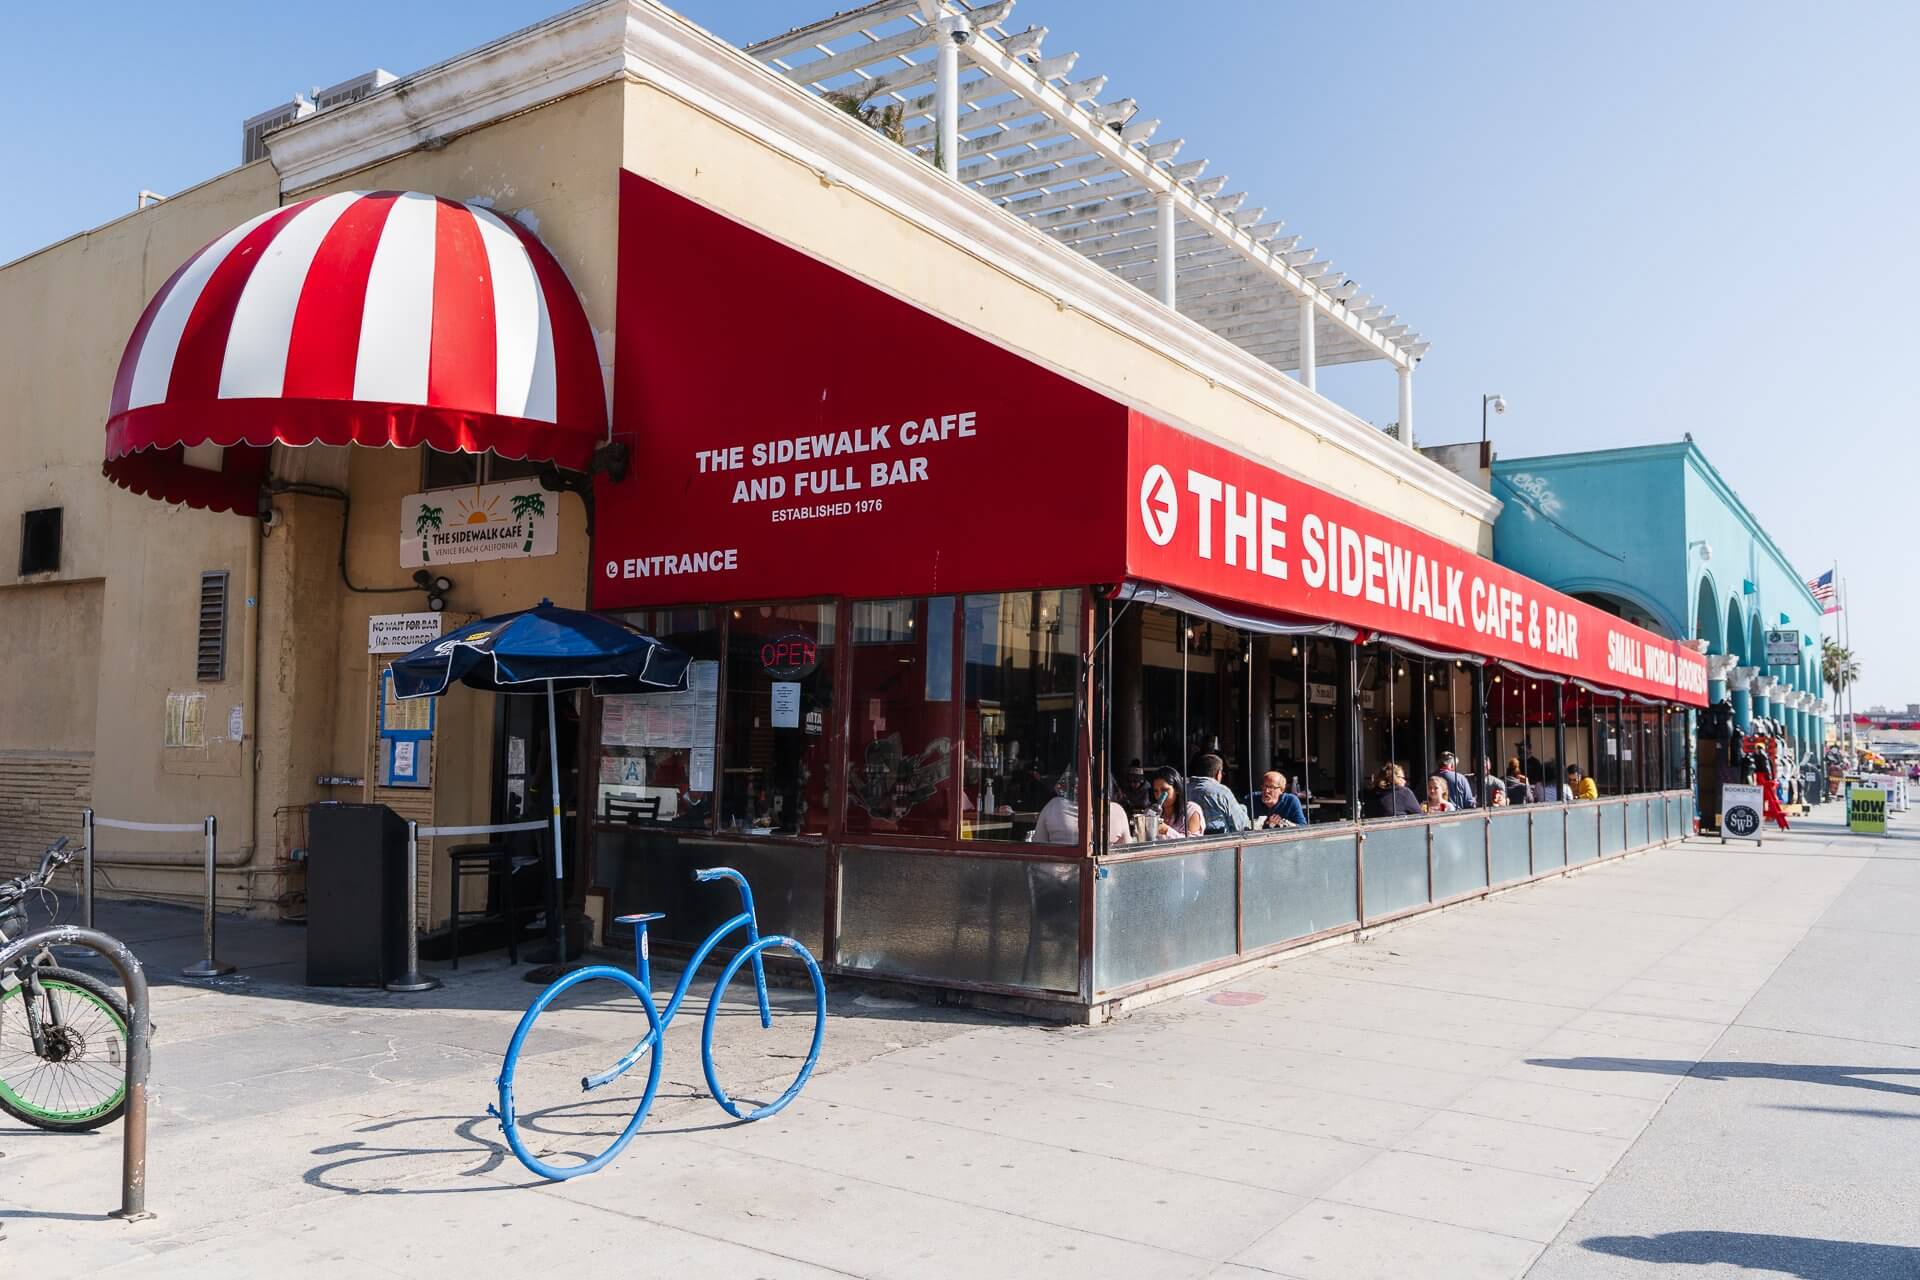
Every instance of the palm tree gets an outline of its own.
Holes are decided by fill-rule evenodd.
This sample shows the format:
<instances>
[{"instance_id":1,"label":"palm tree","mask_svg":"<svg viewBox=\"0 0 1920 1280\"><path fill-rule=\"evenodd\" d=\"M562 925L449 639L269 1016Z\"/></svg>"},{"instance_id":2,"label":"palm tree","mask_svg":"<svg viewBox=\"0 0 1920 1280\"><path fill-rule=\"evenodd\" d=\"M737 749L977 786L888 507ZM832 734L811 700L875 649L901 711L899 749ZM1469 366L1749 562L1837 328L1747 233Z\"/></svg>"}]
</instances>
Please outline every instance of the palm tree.
<instances>
[{"instance_id":1,"label":"palm tree","mask_svg":"<svg viewBox=\"0 0 1920 1280\"><path fill-rule=\"evenodd\" d=\"M536 493L513 495L512 502L513 517L518 520L532 516L545 516L544 497ZM534 528L532 519L528 518L526 538L523 547L523 553L530 553L533 544Z\"/></svg>"},{"instance_id":2,"label":"palm tree","mask_svg":"<svg viewBox=\"0 0 1920 1280\"><path fill-rule=\"evenodd\" d=\"M1836 715L1839 713L1841 695L1858 679L1861 673L1860 663L1851 650L1834 639L1822 637L1821 669L1825 682L1834 694ZM1849 714L1846 737L1851 742L1853 730Z\"/></svg>"},{"instance_id":3,"label":"palm tree","mask_svg":"<svg viewBox=\"0 0 1920 1280\"><path fill-rule=\"evenodd\" d=\"M430 560L430 541L427 536L429 530L437 531L442 527L443 512L438 506L422 505L416 513L416 535L421 539L423 560Z\"/></svg>"},{"instance_id":4,"label":"palm tree","mask_svg":"<svg viewBox=\"0 0 1920 1280\"><path fill-rule=\"evenodd\" d=\"M1861 673L1860 664L1851 650L1831 638L1823 638L1821 663L1824 680L1837 694L1844 692L1849 686L1857 681Z\"/></svg>"}]
</instances>

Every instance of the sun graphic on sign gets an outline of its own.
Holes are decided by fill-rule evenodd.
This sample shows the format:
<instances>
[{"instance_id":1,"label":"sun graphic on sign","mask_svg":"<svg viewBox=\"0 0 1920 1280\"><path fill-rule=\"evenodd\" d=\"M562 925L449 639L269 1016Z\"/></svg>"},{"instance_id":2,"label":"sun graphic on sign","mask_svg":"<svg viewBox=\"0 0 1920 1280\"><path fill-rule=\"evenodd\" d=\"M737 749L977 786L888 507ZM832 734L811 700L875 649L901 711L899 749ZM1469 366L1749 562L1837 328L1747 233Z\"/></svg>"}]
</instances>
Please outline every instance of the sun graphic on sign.
<instances>
[{"instance_id":1,"label":"sun graphic on sign","mask_svg":"<svg viewBox=\"0 0 1920 1280\"><path fill-rule=\"evenodd\" d=\"M488 523L497 518L497 506L499 499L497 494L487 498L484 504L476 499L460 498L455 500L455 523L462 523L471 525Z\"/></svg>"}]
</instances>

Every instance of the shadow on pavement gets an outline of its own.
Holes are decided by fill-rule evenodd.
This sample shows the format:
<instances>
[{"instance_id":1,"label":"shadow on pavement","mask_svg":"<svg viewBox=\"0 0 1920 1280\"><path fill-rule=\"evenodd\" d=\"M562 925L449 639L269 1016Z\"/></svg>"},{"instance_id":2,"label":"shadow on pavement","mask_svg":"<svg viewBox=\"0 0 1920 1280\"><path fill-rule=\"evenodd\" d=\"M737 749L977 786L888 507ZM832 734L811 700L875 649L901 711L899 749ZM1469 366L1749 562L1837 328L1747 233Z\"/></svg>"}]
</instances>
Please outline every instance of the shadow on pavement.
<instances>
[{"instance_id":1,"label":"shadow on pavement","mask_svg":"<svg viewBox=\"0 0 1920 1280\"><path fill-rule=\"evenodd\" d=\"M1561 1059L1527 1059L1529 1065L1569 1070L1625 1072L1685 1076L1707 1080L1770 1079L1920 1096L1920 1086L1895 1083L1868 1078L1875 1076L1920 1076L1920 1069L1877 1066L1830 1066L1733 1061L1701 1061L1595 1057L1580 1057Z\"/></svg>"},{"instance_id":2,"label":"shadow on pavement","mask_svg":"<svg viewBox=\"0 0 1920 1280\"><path fill-rule=\"evenodd\" d=\"M1873 1119L1893 1119L1920 1120L1920 1112L1910 1112L1871 1108L1856 1108L1773 1104L1770 1109L1799 1112L1839 1115Z\"/></svg>"},{"instance_id":3,"label":"shadow on pavement","mask_svg":"<svg viewBox=\"0 0 1920 1280\"><path fill-rule=\"evenodd\" d=\"M534 1178L511 1182L486 1178L509 1162L511 1154L504 1142L488 1135L500 1126L492 1115L470 1116L432 1115L380 1121L353 1130L357 1134L383 1135L406 1126L453 1124L450 1134L456 1145L399 1146L354 1140L315 1148L311 1154L331 1158L302 1174L308 1186L345 1195L441 1195L514 1190L546 1185L546 1179ZM559 1139L593 1139L591 1151L549 1150L542 1158L571 1155L584 1162L606 1147L624 1126L640 1100L637 1096L587 1100L520 1115L520 1128ZM463 1184L450 1186L356 1185L349 1171L361 1172L382 1162L419 1160L441 1156L469 1156L474 1164L454 1174ZM636 1139L732 1128L751 1122L730 1117L710 1123L642 1128ZM670 1093L663 1089L655 1105L706 1095L698 1092ZM404 1164L389 1176L406 1177ZM427 1139L434 1142L438 1136L430 1131Z\"/></svg>"},{"instance_id":4,"label":"shadow on pavement","mask_svg":"<svg viewBox=\"0 0 1920 1280\"><path fill-rule=\"evenodd\" d=\"M1713 1231L1681 1231L1648 1236L1594 1236L1580 1242L1584 1249L1616 1257L1659 1264L1709 1265L1720 1263L1769 1274L1784 1274L1806 1280L1909 1280L1920 1273L1920 1248L1768 1234Z\"/></svg>"}]
</instances>

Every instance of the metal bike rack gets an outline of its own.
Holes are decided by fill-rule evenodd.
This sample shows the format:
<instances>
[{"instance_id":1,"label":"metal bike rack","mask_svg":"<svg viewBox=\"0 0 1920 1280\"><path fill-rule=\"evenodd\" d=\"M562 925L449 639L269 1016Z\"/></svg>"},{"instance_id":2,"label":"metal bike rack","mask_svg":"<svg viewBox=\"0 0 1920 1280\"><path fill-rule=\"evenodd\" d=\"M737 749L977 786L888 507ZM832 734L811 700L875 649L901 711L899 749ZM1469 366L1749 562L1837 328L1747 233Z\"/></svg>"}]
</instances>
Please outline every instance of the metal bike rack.
<instances>
[{"instance_id":1,"label":"metal bike rack","mask_svg":"<svg viewBox=\"0 0 1920 1280\"><path fill-rule=\"evenodd\" d=\"M59 926L29 934L0 949L0 972L23 956L50 947L88 947L113 963L127 994L130 1019L125 1077L126 1091L124 1118L121 1206L110 1215L131 1222L154 1217L145 1207L147 1136L147 1079L150 1067L150 1032L148 988L142 965L127 946L119 940L87 927Z\"/></svg>"},{"instance_id":2,"label":"metal bike rack","mask_svg":"<svg viewBox=\"0 0 1920 1280\"><path fill-rule=\"evenodd\" d=\"M418 958L418 904L419 840L421 836L474 835L547 830L549 823L541 821L485 825L420 827L417 821L409 820L407 824L408 840L406 911L406 972L400 977L385 984L385 989L396 992L411 993L437 989L443 985L440 979L420 973ZM506 874L512 874L510 865Z\"/></svg>"},{"instance_id":3,"label":"metal bike rack","mask_svg":"<svg viewBox=\"0 0 1920 1280\"><path fill-rule=\"evenodd\" d=\"M94 922L95 828L155 833L203 833L205 853L205 882L203 916L203 958L182 971L182 977L209 978L235 973L235 966L218 960L216 950L216 817L210 814L199 823L150 823L100 817L89 807L83 809L83 863L81 875L82 927L92 929Z\"/></svg>"}]
</instances>

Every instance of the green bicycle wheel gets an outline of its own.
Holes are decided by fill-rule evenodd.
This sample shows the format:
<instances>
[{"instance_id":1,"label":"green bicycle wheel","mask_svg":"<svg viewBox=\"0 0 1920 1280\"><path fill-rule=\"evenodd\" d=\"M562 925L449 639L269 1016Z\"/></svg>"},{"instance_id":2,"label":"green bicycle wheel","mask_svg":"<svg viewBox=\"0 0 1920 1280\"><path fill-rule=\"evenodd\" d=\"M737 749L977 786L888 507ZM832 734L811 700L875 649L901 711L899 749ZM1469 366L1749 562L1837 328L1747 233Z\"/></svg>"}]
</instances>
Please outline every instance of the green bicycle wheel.
<instances>
[{"instance_id":1,"label":"green bicycle wheel","mask_svg":"<svg viewBox=\"0 0 1920 1280\"><path fill-rule=\"evenodd\" d=\"M45 1054L35 1050L26 1018L26 986L19 985L0 992L0 1110L37 1127L55 1131L84 1131L98 1128L118 1118L124 1109L126 1060L130 1017L119 995L87 974L60 968L39 969L38 980L45 997L37 1013L44 1030Z\"/></svg>"}]
</instances>

